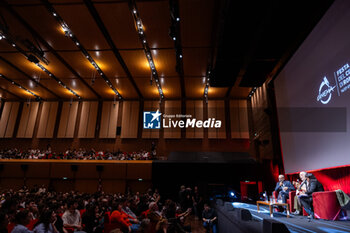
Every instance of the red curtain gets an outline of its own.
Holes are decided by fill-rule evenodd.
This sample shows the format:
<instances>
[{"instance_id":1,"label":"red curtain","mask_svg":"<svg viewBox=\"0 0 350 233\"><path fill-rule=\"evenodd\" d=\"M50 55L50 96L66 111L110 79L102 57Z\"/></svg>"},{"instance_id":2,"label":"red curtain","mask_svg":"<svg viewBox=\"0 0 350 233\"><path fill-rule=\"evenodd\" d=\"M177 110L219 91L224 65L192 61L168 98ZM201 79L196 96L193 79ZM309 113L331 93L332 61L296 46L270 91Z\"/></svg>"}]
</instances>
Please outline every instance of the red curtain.
<instances>
[{"instance_id":1,"label":"red curtain","mask_svg":"<svg viewBox=\"0 0 350 233\"><path fill-rule=\"evenodd\" d=\"M333 191L339 189L343 190L345 193L350 194L350 167L349 165L347 166L339 167L328 169L319 170L307 171L308 172L314 174L315 176L318 180L323 186L326 192L327 191ZM299 174L290 174L287 176L291 181L299 178Z\"/></svg>"},{"instance_id":2,"label":"red curtain","mask_svg":"<svg viewBox=\"0 0 350 233\"><path fill-rule=\"evenodd\" d=\"M345 193L350 194L350 166L345 166L347 167L340 167L332 169L328 169L315 171L311 171L322 184L325 190L328 191L333 191L339 189L343 190Z\"/></svg>"}]
</instances>

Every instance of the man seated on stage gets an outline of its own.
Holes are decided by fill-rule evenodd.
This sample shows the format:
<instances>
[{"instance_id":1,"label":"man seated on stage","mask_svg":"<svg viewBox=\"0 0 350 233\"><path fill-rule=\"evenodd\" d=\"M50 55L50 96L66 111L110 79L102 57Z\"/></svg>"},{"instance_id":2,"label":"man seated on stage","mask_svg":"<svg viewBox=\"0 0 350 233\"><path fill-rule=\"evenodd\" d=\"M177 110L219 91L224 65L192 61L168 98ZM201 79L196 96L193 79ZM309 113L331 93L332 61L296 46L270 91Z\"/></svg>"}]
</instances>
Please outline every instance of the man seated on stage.
<instances>
[{"instance_id":1,"label":"man seated on stage","mask_svg":"<svg viewBox=\"0 0 350 233\"><path fill-rule=\"evenodd\" d=\"M289 198L289 192L295 190L294 186L292 185L290 181L285 180L285 179L284 175L279 175L278 180L279 178L279 182L277 182L275 189L275 191L279 193L279 197L281 197L283 201L283 203L286 203L288 198Z\"/></svg>"},{"instance_id":2,"label":"man seated on stage","mask_svg":"<svg viewBox=\"0 0 350 233\"><path fill-rule=\"evenodd\" d=\"M294 212L291 214L298 215L302 213L302 210L299 198L303 195L307 195L304 193L306 192L307 182L305 175L307 174L307 173L303 171L299 173L299 176L301 180L301 183L293 181L293 184L296 188L296 194L294 197L294 206L295 212Z\"/></svg>"},{"instance_id":3,"label":"man seated on stage","mask_svg":"<svg viewBox=\"0 0 350 233\"><path fill-rule=\"evenodd\" d=\"M309 214L308 218L314 218L314 214L312 206L312 193L317 192L324 191L324 189L322 185L316 178L313 174L309 173L308 173L304 176L306 176L307 184L307 188L305 194L307 195L304 195L300 196L300 202L303 207L304 207L305 211Z\"/></svg>"}]
</instances>

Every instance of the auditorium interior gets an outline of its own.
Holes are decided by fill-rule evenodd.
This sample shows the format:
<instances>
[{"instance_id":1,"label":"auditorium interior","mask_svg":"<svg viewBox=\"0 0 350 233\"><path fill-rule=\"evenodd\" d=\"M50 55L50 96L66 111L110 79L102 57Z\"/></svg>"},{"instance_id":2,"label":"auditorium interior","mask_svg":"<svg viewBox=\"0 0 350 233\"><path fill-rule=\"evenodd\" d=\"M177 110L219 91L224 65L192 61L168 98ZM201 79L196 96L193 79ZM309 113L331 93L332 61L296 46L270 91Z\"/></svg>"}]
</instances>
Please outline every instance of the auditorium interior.
<instances>
[{"instance_id":1,"label":"auditorium interior","mask_svg":"<svg viewBox=\"0 0 350 233\"><path fill-rule=\"evenodd\" d=\"M350 232L350 73L350 0L56 0L0 0L0 233L75 233L129 232L164 233L191 232L196 233L271 232Z\"/></svg>"}]
</instances>

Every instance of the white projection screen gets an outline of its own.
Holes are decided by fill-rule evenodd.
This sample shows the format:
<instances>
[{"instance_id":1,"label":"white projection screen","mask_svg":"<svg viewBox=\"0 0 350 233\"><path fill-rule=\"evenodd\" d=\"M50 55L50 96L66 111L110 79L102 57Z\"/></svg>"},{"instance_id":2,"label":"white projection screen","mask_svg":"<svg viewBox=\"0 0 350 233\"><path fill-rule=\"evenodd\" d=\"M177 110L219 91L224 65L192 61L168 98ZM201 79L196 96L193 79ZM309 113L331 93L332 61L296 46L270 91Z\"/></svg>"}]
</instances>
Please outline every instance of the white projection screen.
<instances>
[{"instance_id":1,"label":"white projection screen","mask_svg":"<svg viewBox=\"0 0 350 233\"><path fill-rule=\"evenodd\" d=\"M281 143L284 165L286 173L293 173L305 170L310 170L334 167L350 164L350 136L349 132L350 80L350 0L336 0L278 75L274 81Z\"/></svg>"}]
</instances>

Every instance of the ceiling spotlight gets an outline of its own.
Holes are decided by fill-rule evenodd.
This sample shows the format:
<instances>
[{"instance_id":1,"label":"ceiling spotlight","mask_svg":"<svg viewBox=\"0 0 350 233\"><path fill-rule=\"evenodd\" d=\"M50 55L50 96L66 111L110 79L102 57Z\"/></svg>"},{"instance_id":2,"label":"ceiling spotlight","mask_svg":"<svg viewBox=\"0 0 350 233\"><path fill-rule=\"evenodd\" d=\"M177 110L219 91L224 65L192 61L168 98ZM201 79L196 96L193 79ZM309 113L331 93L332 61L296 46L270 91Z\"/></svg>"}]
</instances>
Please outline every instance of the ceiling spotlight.
<instances>
[{"instance_id":1,"label":"ceiling spotlight","mask_svg":"<svg viewBox=\"0 0 350 233\"><path fill-rule=\"evenodd\" d=\"M79 46L79 44L80 43L76 42L76 45Z\"/></svg>"},{"instance_id":2,"label":"ceiling spotlight","mask_svg":"<svg viewBox=\"0 0 350 233\"><path fill-rule=\"evenodd\" d=\"M134 9L133 12L135 15L137 13L136 9Z\"/></svg>"},{"instance_id":3,"label":"ceiling spotlight","mask_svg":"<svg viewBox=\"0 0 350 233\"><path fill-rule=\"evenodd\" d=\"M53 16L57 16L57 15L54 11Z\"/></svg>"},{"instance_id":4,"label":"ceiling spotlight","mask_svg":"<svg viewBox=\"0 0 350 233\"><path fill-rule=\"evenodd\" d=\"M180 53L179 57L182 58L182 55Z\"/></svg>"},{"instance_id":5,"label":"ceiling spotlight","mask_svg":"<svg viewBox=\"0 0 350 233\"><path fill-rule=\"evenodd\" d=\"M143 40L143 43L146 43L146 40Z\"/></svg>"},{"instance_id":6,"label":"ceiling spotlight","mask_svg":"<svg viewBox=\"0 0 350 233\"><path fill-rule=\"evenodd\" d=\"M180 18L178 17L177 16L176 21L180 21Z\"/></svg>"},{"instance_id":7,"label":"ceiling spotlight","mask_svg":"<svg viewBox=\"0 0 350 233\"><path fill-rule=\"evenodd\" d=\"M4 37L0 36L0 40L2 40L2 38Z\"/></svg>"},{"instance_id":8,"label":"ceiling spotlight","mask_svg":"<svg viewBox=\"0 0 350 233\"><path fill-rule=\"evenodd\" d=\"M173 37L174 42L176 39L176 37Z\"/></svg>"},{"instance_id":9,"label":"ceiling spotlight","mask_svg":"<svg viewBox=\"0 0 350 233\"><path fill-rule=\"evenodd\" d=\"M11 45L14 47L17 45L13 44Z\"/></svg>"}]
</instances>

